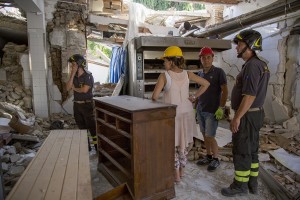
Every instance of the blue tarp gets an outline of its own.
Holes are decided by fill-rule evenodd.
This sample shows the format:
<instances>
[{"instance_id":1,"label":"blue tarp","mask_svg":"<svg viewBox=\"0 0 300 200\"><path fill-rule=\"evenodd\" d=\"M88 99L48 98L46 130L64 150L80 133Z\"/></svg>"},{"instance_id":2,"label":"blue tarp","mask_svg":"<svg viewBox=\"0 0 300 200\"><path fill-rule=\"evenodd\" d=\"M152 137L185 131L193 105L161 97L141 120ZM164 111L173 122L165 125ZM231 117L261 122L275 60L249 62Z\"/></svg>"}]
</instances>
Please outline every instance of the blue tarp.
<instances>
[{"instance_id":1,"label":"blue tarp","mask_svg":"<svg viewBox=\"0 0 300 200\"><path fill-rule=\"evenodd\" d=\"M121 75L121 74L125 74L125 68L126 62L127 52L126 48L116 46L112 48L112 55L110 65L110 71L109 82L112 83L116 83L118 82Z\"/></svg>"}]
</instances>

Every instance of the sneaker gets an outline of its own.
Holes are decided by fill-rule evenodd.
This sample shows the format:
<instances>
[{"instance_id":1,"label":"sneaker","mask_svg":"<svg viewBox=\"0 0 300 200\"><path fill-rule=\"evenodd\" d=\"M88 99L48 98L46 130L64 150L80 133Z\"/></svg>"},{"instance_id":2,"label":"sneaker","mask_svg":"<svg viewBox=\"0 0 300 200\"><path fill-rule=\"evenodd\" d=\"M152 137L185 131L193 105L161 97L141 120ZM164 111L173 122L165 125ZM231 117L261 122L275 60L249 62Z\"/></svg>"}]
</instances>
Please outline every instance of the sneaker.
<instances>
[{"instance_id":1,"label":"sneaker","mask_svg":"<svg viewBox=\"0 0 300 200\"><path fill-rule=\"evenodd\" d=\"M207 170L211 172L216 170L216 168L220 165L220 161L216 159L213 159L209 164Z\"/></svg>"},{"instance_id":2,"label":"sneaker","mask_svg":"<svg viewBox=\"0 0 300 200\"><path fill-rule=\"evenodd\" d=\"M202 159L200 160L195 164L199 165L203 165L210 164L211 161L213 161L213 159L209 158L206 156Z\"/></svg>"}]
</instances>

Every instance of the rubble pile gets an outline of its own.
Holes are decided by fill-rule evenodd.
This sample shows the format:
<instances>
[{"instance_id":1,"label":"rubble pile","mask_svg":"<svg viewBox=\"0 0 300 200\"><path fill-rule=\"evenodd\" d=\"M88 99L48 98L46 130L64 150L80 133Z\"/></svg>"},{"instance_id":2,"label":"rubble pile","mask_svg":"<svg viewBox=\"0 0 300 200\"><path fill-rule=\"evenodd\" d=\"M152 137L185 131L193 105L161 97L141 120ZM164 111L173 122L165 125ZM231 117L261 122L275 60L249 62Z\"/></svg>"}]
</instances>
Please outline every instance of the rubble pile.
<instances>
[{"instance_id":1,"label":"rubble pile","mask_svg":"<svg viewBox=\"0 0 300 200\"><path fill-rule=\"evenodd\" d=\"M267 172L283 187L290 197L295 197L300 194L300 172L300 167L299 163L294 163L295 167L294 168L299 170L295 171L290 169L284 165L290 161L283 161L280 157L276 158L273 156L275 151L285 152L293 158L296 158L299 162L300 151L300 131L294 130L285 129L280 125L275 124L273 125L265 125L260 131L260 143L259 154L260 166L266 169ZM204 146L204 142L196 138L194 144L190 149L191 149L188 155L188 160L195 161L200 159L206 156L206 151ZM225 162L233 162L232 153L232 144L231 142L223 147L219 147L219 159Z\"/></svg>"},{"instance_id":2,"label":"rubble pile","mask_svg":"<svg viewBox=\"0 0 300 200\"><path fill-rule=\"evenodd\" d=\"M0 142L0 158L0 162L2 169L4 184L4 190L5 194L8 194L20 177L23 172L34 157L42 144L49 134L53 123L59 121L62 125L61 129L77 129L75 121L72 115L67 115L60 113L51 115L49 118L44 119L36 116L32 113L24 111L22 108L7 102L0 102L0 122L9 121L7 124L0 123ZM3 139L5 136L6 140Z\"/></svg>"},{"instance_id":3,"label":"rubble pile","mask_svg":"<svg viewBox=\"0 0 300 200\"><path fill-rule=\"evenodd\" d=\"M117 84L113 83L107 83L101 84L98 82L94 84L94 91L93 93L95 97L98 97L111 96Z\"/></svg>"},{"instance_id":4,"label":"rubble pile","mask_svg":"<svg viewBox=\"0 0 300 200\"><path fill-rule=\"evenodd\" d=\"M17 82L18 84L22 84L22 75L23 69L20 62L20 58L22 55L23 54L27 52L28 50L26 45L17 45L13 43L9 42L4 46L4 48L2 50L4 53L2 60L2 64L0 67L0 68L5 70L6 72L6 80L9 80Z\"/></svg>"},{"instance_id":5,"label":"rubble pile","mask_svg":"<svg viewBox=\"0 0 300 200\"><path fill-rule=\"evenodd\" d=\"M19 107L29 112L32 112L32 93L30 89L26 89L21 85L14 81L0 81L0 102L5 102L10 103Z\"/></svg>"}]
</instances>

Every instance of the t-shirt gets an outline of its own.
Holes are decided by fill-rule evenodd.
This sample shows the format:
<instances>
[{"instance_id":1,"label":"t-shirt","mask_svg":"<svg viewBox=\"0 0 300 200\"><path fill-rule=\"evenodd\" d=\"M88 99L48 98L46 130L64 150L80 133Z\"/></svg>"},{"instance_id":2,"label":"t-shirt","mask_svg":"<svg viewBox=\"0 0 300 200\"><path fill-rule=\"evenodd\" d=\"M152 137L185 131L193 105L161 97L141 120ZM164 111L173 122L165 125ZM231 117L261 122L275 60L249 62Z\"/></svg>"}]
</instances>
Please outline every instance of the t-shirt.
<instances>
[{"instance_id":1,"label":"t-shirt","mask_svg":"<svg viewBox=\"0 0 300 200\"><path fill-rule=\"evenodd\" d=\"M74 91L74 100L77 101L92 100L93 96L93 93L92 93L94 81L93 77L91 73L87 71L80 76L75 76L73 80L73 85L74 83L75 88L81 88L85 85L91 86L88 92L86 93L79 93Z\"/></svg>"},{"instance_id":2,"label":"t-shirt","mask_svg":"<svg viewBox=\"0 0 300 200\"><path fill-rule=\"evenodd\" d=\"M251 107L252 108L262 107L263 106L266 95L270 74L269 70L266 63L259 59L258 57L254 56L247 61L243 66L241 72L237 75L235 84L232 91L231 98L231 103L232 109L236 110L238 109L244 95L250 95L256 97Z\"/></svg>"},{"instance_id":3,"label":"t-shirt","mask_svg":"<svg viewBox=\"0 0 300 200\"><path fill-rule=\"evenodd\" d=\"M221 86L228 83L227 82L226 75L223 69L213 66L212 66L210 70L206 73L205 74L202 70L198 72L198 76L199 76L205 79L210 82L210 86L208 88L198 99L198 108L200 108L200 110L204 112L215 113L218 108L220 105L221 93L222 91Z\"/></svg>"}]
</instances>

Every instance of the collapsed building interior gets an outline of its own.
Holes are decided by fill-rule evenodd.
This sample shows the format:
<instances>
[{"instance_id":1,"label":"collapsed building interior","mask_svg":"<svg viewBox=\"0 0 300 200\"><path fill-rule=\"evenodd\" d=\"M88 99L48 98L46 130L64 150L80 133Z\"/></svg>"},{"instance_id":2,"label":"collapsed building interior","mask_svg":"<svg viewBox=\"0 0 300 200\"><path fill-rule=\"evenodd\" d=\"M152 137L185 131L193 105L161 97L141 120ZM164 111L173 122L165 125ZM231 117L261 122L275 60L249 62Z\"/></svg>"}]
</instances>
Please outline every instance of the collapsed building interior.
<instances>
[{"instance_id":1,"label":"collapsed building interior","mask_svg":"<svg viewBox=\"0 0 300 200\"><path fill-rule=\"evenodd\" d=\"M164 11L151 10L140 4L123 0L64 0L32 0L27 2L20 0L0 0L0 65L0 114L1 122L0 126L1 168L1 197L9 193L38 149L53 127L53 121L64 121L62 128L75 130L76 126L73 117L73 96L66 90L65 85L70 73L67 61L70 56L76 53L87 55L88 66L96 80L94 97L111 96L116 88L118 82L123 81L119 94L149 99L163 65L159 58L167 46L180 45L186 54L188 70L199 71L198 51L204 45L212 47L216 52L214 65L222 67L226 74L230 91L243 64L242 60L237 58L231 40L238 31L251 28L260 31L263 37L263 50L259 56L267 62L271 72L271 77L265 104L265 126L261 129L260 148L262 162L271 162L276 167L263 169L265 184L278 199L296 199L300 197L300 143L300 100L298 68L300 64L300 2L296 0L277 1L235 0L176 1L173 2L197 3L205 6L204 10L180 11L172 7ZM232 162L230 140L220 148L220 157L223 162ZM190 149L189 160L194 161L205 154L200 141ZM229 121L232 117L230 94L226 106ZM185 193L184 186L176 186L176 193ZM280 162L282 158L278 154L283 151L287 160ZM21 160L22 154L30 155ZM221 132L226 132L226 119L224 128ZM94 196L100 193L92 191ZM283 164L294 162L293 165ZM191 89L195 86L191 83Z\"/></svg>"}]
</instances>

